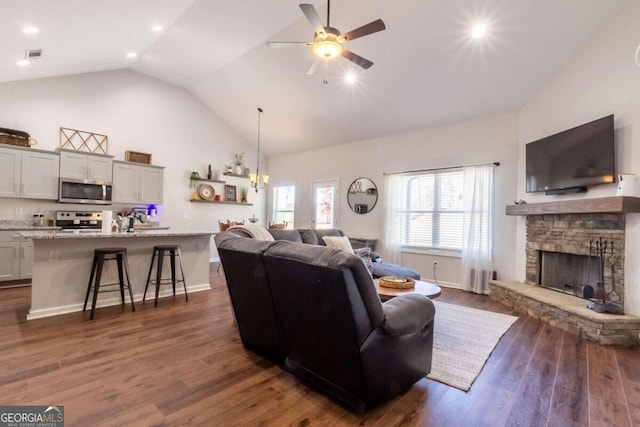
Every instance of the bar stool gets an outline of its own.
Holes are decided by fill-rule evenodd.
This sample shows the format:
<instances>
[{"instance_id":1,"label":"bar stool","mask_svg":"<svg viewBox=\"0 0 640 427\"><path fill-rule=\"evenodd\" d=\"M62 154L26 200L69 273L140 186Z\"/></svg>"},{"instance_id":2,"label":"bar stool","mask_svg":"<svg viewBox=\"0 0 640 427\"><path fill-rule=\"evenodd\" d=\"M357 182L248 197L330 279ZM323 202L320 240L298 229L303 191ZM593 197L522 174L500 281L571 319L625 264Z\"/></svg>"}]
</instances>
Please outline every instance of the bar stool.
<instances>
[{"instance_id":1,"label":"bar stool","mask_svg":"<svg viewBox=\"0 0 640 427\"><path fill-rule=\"evenodd\" d=\"M120 291L123 306L125 303L124 290L125 286L128 290L131 302L133 312L135 309L129 276L127 258L127 248L115 247L112 248L105 248L95 249L92 266L83 309L85 312L90 293L93 292L92 304L90 318L92 320L94 316L98 293L107 292L115 292ZM101 284L104 261L115 260L117 264L118 274L119 281L115 283ZM113 289L116 285L120 289ZM126 276L126 284L124 279Z\"/></svg>"},{"instance_id":2,"label":"bar stool","mask_svg":"<svg viewBox=\"0 0 640 427\"><path fill-rule=\"evenodd\" d=\"M145 301L148 287L150 283L155 285L155 300L154 307L156 307L158 303L159 289L160 285L171 283L173 288L173 295L176 296L176 283L181 282L183 283L186 301L188 301L188 297L185 279L181 258L180 245L157 245L153 247L153 253L143 297L143 301ZM171 278L162 279L162 273L163 261L165 256L170 256L171 274ZM175 266L176 254L179 262L181 274L181 279L176 279L176 270ZM157 255L156 276L156 280L151 280L152 271L156 257Z\"/></svg>"}]
</instances>

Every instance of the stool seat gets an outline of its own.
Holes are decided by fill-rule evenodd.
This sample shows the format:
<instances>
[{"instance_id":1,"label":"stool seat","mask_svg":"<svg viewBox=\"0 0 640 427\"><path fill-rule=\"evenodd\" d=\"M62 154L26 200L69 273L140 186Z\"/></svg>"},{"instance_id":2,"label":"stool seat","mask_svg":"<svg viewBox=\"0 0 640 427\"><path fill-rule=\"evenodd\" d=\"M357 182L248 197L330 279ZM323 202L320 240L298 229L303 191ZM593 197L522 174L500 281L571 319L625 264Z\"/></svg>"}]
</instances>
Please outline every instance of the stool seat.
<instances>
[{"instance_id":1,"label":"stool seat","mask_svg":"<svg viewBox=\"0 0 640 427\"><path fill-rule=\"evenodd\" d=\"M110 248L99 248L94 250L95 255L96 254L105 254L105 255L109 254L126 253L126 248L118 247L112 247Z\"/></svg>"},{"instance_id":2,"label":"stool seat","mask_svg":"<svg viewBox=\"0 0 640 427\"><path fill-rule=\"evenodd\" d=\"M178 250L180 247L180 245L155 245L153 248L154 251L161 250Z\"/></svg>"},{"instance_id":3,"label":"stool seat","mask_svg":"<svg viewBox=\"0 0 640 427\"><path fill-rule=\"evenodd\" d=\"M98 293L120 291L123 306L125 304L124 289L127 287L131 303L132 311L135 311L131 285L128 271L127 252L127 248L117 247L99 248L94 250L94 254L92 266L83 309L85 312L89 297L92 291L93 293L92 304L90 318L92 320L94 316ZM101 284L103 268L105 261L115 260L117 265L118 275L118 282L114 283Z\"/></svg>"},{"instance_id":4,"label":"stool seat","mask_svg":"<svg viewBox=\"0 0 640 427\"><path fill-rule=\"evenodd\" d=\"M180 245L155 245L153 248L153 252L144 293L143 297L143 301L145 301L149 284L155 284L155 297L154 308L158 303L159 291L160 285L167 284L172 284L174 298L176 294L176 283L182 282L183 284L186 301L188 301L188 297L180 250ZM171 278L162 278L163 261L165 256L170 256ZM175 266L176 254L179 263L181 275L180 279L176 278L176 270ZM157 257L155 280L151 280L154 263Z\"/></svg>"}]
</instances>

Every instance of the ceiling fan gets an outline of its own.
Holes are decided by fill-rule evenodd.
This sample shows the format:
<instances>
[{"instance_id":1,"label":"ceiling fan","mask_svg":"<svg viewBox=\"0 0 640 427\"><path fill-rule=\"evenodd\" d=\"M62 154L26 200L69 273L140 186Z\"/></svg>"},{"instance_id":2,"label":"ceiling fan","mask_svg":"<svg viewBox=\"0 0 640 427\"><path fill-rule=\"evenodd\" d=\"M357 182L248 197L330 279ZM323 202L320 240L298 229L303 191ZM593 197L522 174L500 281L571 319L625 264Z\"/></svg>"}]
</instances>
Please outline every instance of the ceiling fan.
<instances>
[{"instance_id":1,"label":"ceiling fan","mask_svg":"<svg viewBox=\"0 0 640 427\"><path fill-rule=\"evenodd\" d=\"M307 71L307 74L314 74L321 60L328 60L341 56L351 61L362 68L367 69L374 65L371 61L345 49L343 45L347 42L386 29L385 25L381 18L343 34L337 29L330 26L330 0L328 0L327 9L327 25L323 26L320 18L315 8L312 4L300 4L299 6L307 19L312 26L315 32L313 42L267 42L267 46L275 48L302 46L311 46L315 55L317 56Z\"/></svg>"}]
</instances>

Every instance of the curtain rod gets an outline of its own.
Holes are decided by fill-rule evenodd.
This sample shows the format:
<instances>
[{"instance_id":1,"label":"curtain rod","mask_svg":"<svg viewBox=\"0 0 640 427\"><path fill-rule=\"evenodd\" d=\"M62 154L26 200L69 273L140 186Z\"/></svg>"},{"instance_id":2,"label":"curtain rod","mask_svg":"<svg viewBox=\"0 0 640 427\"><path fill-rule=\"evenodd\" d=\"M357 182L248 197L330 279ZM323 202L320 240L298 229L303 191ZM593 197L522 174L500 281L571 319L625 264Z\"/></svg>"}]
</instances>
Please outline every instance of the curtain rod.
<instances>
[{"instance_id":1,"label":"curtain rod","mask_svg":"<svg viewBox=\"0 0 640 427\"><path fill-rule=\"evenodd\" d=\"M482 163L478 163L462 165L454 166L443 167L423 169L409 170L402 171L386 172L383 173L383 176L389 175L402 174L433 171L452 169L457 169L469 166L477 166L488 165L492 164L495 166L500 166L500 162L484 162Z\"/></svg>"}]
</instances>

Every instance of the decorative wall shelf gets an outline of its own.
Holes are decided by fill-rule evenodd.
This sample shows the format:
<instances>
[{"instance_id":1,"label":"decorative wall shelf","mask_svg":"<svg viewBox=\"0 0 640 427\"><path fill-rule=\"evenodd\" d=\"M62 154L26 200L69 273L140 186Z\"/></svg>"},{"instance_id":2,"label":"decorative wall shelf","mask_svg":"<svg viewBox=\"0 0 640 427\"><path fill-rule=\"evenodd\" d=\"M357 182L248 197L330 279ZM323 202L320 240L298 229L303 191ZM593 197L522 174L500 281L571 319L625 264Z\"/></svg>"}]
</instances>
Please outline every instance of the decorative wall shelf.
<instances>
[{"instance_id":1,"label":"decorative wall shelf","mask_svg":"<svg viewBox=\"0 0 640 427\"><path fill-rule=\"evenodd\" d=\"M232 173L226 172L222 174L226 176L227 176L243 178L249 179L249 176L247 175L243 175Z\"/></svg>"},{"instance_id":2,"label":"decorative wall shelf","mask_svg":"<svg viewBox=\"0 0 640 427\"><path fill-rule=\"evenodd\" d=\"M210 182L215 183L226 184L226 181L219 180L215 179L201 178L198 179L193 181L206 182Z\"/></svg>"},{"instance_id":3,"label":"decorative wall shelf","mask_svg":"<svg viewBox=\"0 0 640 427\"><path fill-rule=\"evenodd\" d=\"M512 205L506 206L506 214L514 216L557 214L605 213L640 213L640 198L636 197L613 196L609 197L558 201L552 202L535 203Z\"/></svg>"},{"instance_id":4,"label":"decorative wall shelf","mask_svg":"<svg viewBox=\"0 0 640 427\"><path fill-rule=\"evenodd\" d=\"M190 202L197 203L221 204L239 205L246 206L253 206L253 204L251 203L236 202L228 201L219 201L211 200L213 201L196 199L191 199Z\"/></svg>"}]
</instances>

